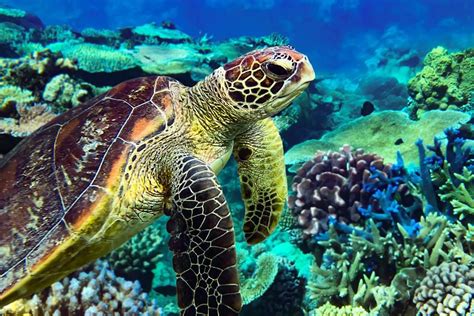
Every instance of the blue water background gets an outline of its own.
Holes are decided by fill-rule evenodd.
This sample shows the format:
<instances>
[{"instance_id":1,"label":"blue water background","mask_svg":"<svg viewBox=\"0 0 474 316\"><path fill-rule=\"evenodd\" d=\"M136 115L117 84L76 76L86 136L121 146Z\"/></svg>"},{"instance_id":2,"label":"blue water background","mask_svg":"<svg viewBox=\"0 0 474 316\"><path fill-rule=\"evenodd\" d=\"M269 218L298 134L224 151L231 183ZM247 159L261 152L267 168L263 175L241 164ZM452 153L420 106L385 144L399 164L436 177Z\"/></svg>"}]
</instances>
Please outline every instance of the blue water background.
<instances>
[{"instance_id":1,"label":"blue water background","mask_svg":"<svg viewBox=\"0 0 474 316\"><path fill-rule=\"evenodd\" d=\"M66 24L78 30L86 27L103 28L115 28L138 25L154 21L158 23L164 20L172 21L178 28L195 37L207 34L218 40L244 35L261 36L276 32L288 37L292 45L309 55L320 73L325 72L360 70L364 67L364 61L371 56L377 47L415 48L424 52L435 46L442 45L452 50L461 49L474 45L474 0L301 0L266 0L248 1L226 0L189 0L183 1L137 0L133 1L101 0L90 1L82 0L0 0L1 3L24 9L36 14L47 24Z\"/></svg>"}]
</instances>

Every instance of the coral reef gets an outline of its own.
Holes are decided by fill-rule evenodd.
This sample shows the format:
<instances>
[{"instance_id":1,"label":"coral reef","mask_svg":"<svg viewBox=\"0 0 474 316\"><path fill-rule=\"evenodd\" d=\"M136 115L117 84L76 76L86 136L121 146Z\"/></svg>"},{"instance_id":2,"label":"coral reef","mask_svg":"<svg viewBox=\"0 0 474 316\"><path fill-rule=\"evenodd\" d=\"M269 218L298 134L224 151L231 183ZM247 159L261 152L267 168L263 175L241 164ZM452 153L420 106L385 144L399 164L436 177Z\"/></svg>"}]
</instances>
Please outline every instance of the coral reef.
<instances>
[{"instance_id":1,"label":"coral reef","mask_svg":"<svg viewBox=\"0 0 474 316\"><path fill-rule=\"evenodd\" d=\"M465 111L472 109L474 85L474 49L468 49L462 52L454 53L449 53L444 47L436 47L426 55L424 62L424 68L413 78L408 82L408 91L413 100L410 106L410 113L413 118L419 118L422 113L429 110L437 109L444 110L449 109Z\"/></svg>"},{"instance_id":2,"label":"coral reef","mask_svg":"<svg viewBox=\"0 0 474 316\"><path fill-rule=\"evenodd\" d=\"M435 314L442 315L466 315L474 310L474 267L453 262L444 262L438 266L435 266L428 270L426 275L417 289L413 300L419 311L420 315L431 315Z\"/></svg>"},{"instance_id":3,"label":"coral reef","mask_svg":"<svg viewBox=\"0 0 474 316\"><path fill-rule=\"evenodd\" d=\"M425 275L426 270L444 261L460 260L466 264L472 264L472 248L474 244L468 240L466 228L459 223L449 223L446 217L432 213L420 219L418 232L411 238L400 225L392 232L382 234L371 219L368 223L367 231L370 235L362 236L353 233L348 236L343 233L337 233L332 225L329 230L329 239L318 242L322 254L320 265L313 263L312 276L309 280L307 289L310 300L319 306L328 301L339 306L348 305L364 307L367 311L385 314L395 310L407 312L415 307L409 305L415 290ZM403 238L397 237L396 230Z\"/></svg>"},{"instance_id":4,"label":"coral reef","mask_svg":"<svg viewBox=\"0 0 474 316\"><path fill-rule=\"evenodd\" d=\"M159 26L154 23L151 23L143 25L131 29L131 33L130 40L137 43L155 44L166 43L182 43L191 42L192 38L188 35L175 28L165 27L163 25ZM122 29L122 34L128 31L127 29Z\"/></svg>"},{"instance_id":5,"label":"coral reef","mask_svg":"<svg viewBox=\"0 0 474 316\"><path fill-rule=\"evenodd\" d=\"M467 124L458 129L446 129L444 134L445 138L444 151L442 138L435 138L433 146L427 146L431 155L427 157L425 151L422 141L417 142L420 157L425 157L420 163L421 176L419 180L424 188L423 193L430 206L436 210L444 209L446 214L458 216L460 220L468 223L472 221L474 217L474 154L471 143L474 139L474 133L471 126Z\"/></svg>"},{"instance_id":6,"label":"coral reef","mask_svg":"<svg viewBox=\"0 0 474 316\"><path fill-rule=\"evenodd\" d=\"M163 253L167 253L168 249L158 231L161 229L154 224L145 229L140 233L136 235L123 245L112 252L107 258L107 260L117 275L129 280L138 280L146 292L150 291L152 287L153 275L153 271L156 267L156 263L163 257Z\"/></svg>"},{"instance_id":7,"label":"coral reef","mask_svg":"<svg viewBox=\"0 0 474 316\"><path fill-rule=\"evenodd\" d=\"M62 53L54 53L49 50L42 50L18 59L0 59L0 73L2 76L2 84L8 84L17 86L32 91L34 96L38 98L46 85L53 77L59 74L66 73L70 74L76 71L77 67L74 61L63 57ZM40 101L39 99L34 101Z\"/></svg>"},{"instance_id":8,"label":"coral reef","mask_svg":"<svg viewBox=\"0 0 474 316\"><path fill-rule=\"evenodd\" d=\"M368 151L376 153L383 157L387 163L396 162L396 154L399 150L408 165L412 164L417 166L419 162L418 150L414 144L418 138L431 140L437 135L442 134L444 129L470 121L470 114L454 111L430 111L423 114L418 122L409 119L407 114L396 111L383 111L346 122L333 131L327 133L318 140L308 140L293 147L285 153L286 164L295 169L303 162L311 159L315 152L319 150L325 151L339 148L345 144L350 144L356 148L363 148Z\"/></svg>"},{"instance_id":9,"label":"coral reef","mask_svg":"<svg viewBox=\"0 0 474 316\"><path fill-rule=\"evenodd\" d=\"M52 78L45 86L42 96L43 100L53 103L58 109L63 111L67 109L80 104L98 94L96 88L90 84L74 80L67 74L60 74Z\"/></svg>"},{"instance_id":10,"label":"coral reef","mask_svg":"<svg viewBox=\"0 0 474 316\"><path fill-rule=\"evenodd\" d=\"M69 42L59 42L48 45L48 48L55 52L60 52L67 58L77 60L79 69L92 73L97 73L101 72L110 73L126 70L137 67L136 60L126 51L122 50L118 50L112 47L104 45L80 42L67 41Z\"/></svg>"},{"instance_id":11,"label":"coral reef","mask_svg":"<svg viewBox=\"0 0 474 316\"><path fill-rule=\"evenodd\" d=\"M116 276L105 261L97 261L91 269L84 269L52 285L30 299L23 299L14 302L0 310L1 315L16 315L20 314L41 315L135 315L141 314L152 315L161 315L161 310L154 302L150 301L147 294L143 292L138 281L132 282Z\"/></svg>"},{"instance_id":12,"label":"coral reef","mask_svg":"<svg viewBox=\"0 0 474 316\"><path fill-rule=\"evenodd\" d=\"M413 298L428 270L445 262L452 262L472 268L473 260L472 216L470 207L472 199L471 186L472 153L469 141L473 139L473 133L467 124L457 129L446 129L444 143L435 137L435 144L427 147L432 156L426 156L424 146L418 141L420 160L419 170L409 170L404 166L399 154L397 164L384 166L380 159L373 159L375 166L367 168L368 163L350 162L357 157L345 147L339 152L317 153L315 157L302 166L294 178L293 195L289 201L290 210L298 220L297 226L301 237L293 241L315 256L307 288L307 309L313 312L328 302L337 307L349 306L362 308L370 314L390 315L394 313L415 314L418 300ZM466 304L459 302L469 300L466 293L456 290L464 298L444 298L425 288L422 300L427 301L427 292L444 304L438 308L466 309ZM348 174L355 178L358 172L365 174L364 185L358 184L358 189L351 189L351 185L357 184ZM352 213L346 208L357 200L364 201L366 206L359 204ZM369 181L377 180L375 184Z\"/></svg>"},{"instance_id":13,"label":"coral reef","mask_svg":"<svg viewBox=\"0 0 474 316\"><path fill-rule=\"evenodd\" d=\"M317 153L313 159L303 165L294 178L292 188L294 192L289 198L289 207L293 215L297 218L298 226L302 228L305 239L327 231L330 223L334 223L335 227L340 231L354 230L347 225L360 222L363 217L376 218L381 221L392 221L394 216L404 226L410 227L408 217L414 217L414 210L409 211L404 209L413 203L414 198L410 194L407 186L404 182L404 173L403 166L393 166L384 164L383 159L375 154L367 154L362 150L351 151L350 146L346 146L339 152Z\"/></svg>"},{"instance_id":14,"label":"coral reef","mask_svg":"<svg viewBox=\"0 0 474 316\"><path fill-rule=\"evenodd\" d=\"M0 7L0 22L6 22L18 25L23 27L27 29L42 29L44 26L40 19L36 16L23 10L13 8L5 7Z\"/></svg>"}]
</instances>

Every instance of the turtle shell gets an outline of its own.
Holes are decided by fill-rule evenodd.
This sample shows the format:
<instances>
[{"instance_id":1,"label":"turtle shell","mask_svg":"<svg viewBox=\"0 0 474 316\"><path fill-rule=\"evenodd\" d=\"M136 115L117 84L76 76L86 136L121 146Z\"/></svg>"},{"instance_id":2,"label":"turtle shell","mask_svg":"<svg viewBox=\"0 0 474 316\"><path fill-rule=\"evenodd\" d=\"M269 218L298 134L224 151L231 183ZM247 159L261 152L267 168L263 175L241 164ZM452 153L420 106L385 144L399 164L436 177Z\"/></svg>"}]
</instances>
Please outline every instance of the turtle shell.
<instances>
[{"instance_id":1,"label":"turtle shell","mask_svg":"<svg viewBox=\"0 0 474 316\"><path fill-rule=\"evenodd\" d=\"M120 182L129 154L141 141L159 133L174 122L175 105L170 85L175 80L165 77L143 77L121 83L107 93L62 114L20 143L0 164L0 301L4 292L31 271L59 245L72 236L81 223L94 208L94 202L110 188Z\"/></svg>"}]
</instances>

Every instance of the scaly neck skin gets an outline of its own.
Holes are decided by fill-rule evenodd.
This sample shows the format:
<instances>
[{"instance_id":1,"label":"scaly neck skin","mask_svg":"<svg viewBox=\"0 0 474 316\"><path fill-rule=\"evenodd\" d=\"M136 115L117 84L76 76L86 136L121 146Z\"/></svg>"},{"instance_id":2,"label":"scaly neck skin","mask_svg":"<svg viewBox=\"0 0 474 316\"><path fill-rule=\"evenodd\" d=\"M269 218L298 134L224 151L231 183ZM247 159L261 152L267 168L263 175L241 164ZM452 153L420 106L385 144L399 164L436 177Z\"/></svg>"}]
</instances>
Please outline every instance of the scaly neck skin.
<instances>
[{"instance_id":1,"label":"scaly neck skin","mask_svg":"<svg viewBox=\"0 0 474 316\"><path fill-rule=\"evenodd\" d=\"M221 84L218 84L218 79L220 68L212 74L208 76L194 86L188 89L189 102L186 102L186 109L189 116L189 120L193 125L197 125L215 140L226 142L233 140L238 133L252 124L242 119L229 103L231 102L224 91L225 87Z\"/></svg>"}]
</instances>

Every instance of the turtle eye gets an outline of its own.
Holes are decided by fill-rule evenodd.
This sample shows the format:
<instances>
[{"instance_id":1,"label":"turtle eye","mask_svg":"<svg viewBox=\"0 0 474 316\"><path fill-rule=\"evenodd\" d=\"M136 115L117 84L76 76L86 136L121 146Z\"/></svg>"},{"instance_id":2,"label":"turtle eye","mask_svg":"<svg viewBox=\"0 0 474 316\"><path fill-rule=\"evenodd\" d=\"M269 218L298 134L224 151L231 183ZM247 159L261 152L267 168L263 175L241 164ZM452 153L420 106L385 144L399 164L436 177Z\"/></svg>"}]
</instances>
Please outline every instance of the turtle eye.
<instances>
[{"instance_id":1,"label":"turtle eye","mask_svg":"<svg viewBox=\"0 0 474 316\"><path fill-rule=\"evenodd\" d=\"M272 78L278 80L283 80L288 78L293 72L293 68L291 62L287 63L284 61L270 61L266 63L265 63L263 68L266 74Z\"/></svg>"}]
</instances>

